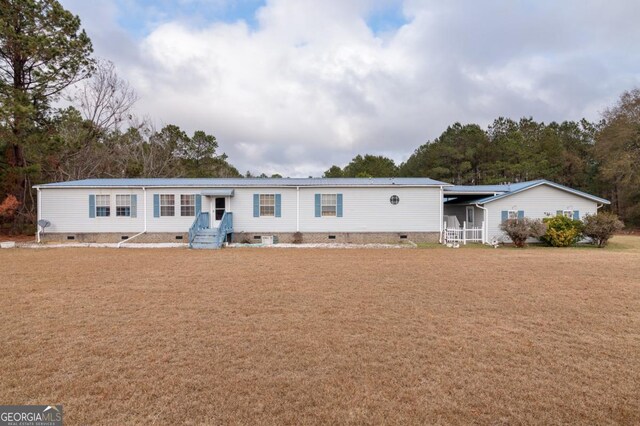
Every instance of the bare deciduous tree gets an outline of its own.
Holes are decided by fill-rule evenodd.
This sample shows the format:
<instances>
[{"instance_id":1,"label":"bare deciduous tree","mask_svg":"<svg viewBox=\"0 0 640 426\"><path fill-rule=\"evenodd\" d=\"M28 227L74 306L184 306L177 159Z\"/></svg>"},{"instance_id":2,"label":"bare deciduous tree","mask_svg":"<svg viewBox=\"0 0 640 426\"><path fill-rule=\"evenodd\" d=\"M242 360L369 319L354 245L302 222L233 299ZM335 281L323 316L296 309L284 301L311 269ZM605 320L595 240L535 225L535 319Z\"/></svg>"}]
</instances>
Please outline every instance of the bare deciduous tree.
<instances>
[{"instance_id":1,"label":"bare deciduous tree","mask_svg":"<svg viewBox=\"0 0 640 426\"><path fill-rule=\"evenodd\" d=\"M128 82L118 76L115 66L112 62L105 60L97 60L96 68L92 78L88 80L69 97L70 101L79 109L84 118L94 123L96 128L104 132L121 130L122 124L134 121L132 110L138 99L138 95Z\"/></svg>"}]
</instances>

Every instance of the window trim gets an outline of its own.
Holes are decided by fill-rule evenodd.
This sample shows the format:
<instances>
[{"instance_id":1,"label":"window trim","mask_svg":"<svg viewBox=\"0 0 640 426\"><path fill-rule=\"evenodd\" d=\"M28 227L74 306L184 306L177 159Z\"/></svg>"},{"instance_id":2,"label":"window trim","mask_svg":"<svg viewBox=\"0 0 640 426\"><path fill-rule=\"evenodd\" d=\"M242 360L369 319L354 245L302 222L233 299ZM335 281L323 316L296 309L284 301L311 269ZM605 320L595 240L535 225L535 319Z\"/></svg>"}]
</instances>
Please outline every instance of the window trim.
<instances>
[{"instance_id":1,"label":"window trim","mask_svg":"<svg viewBox=\"0 0 640 426\"><path fill-rule=\"evenodd\" d=\"M196 194L180 194L180 217L195 217L197 213L196 210ZM193 207L193 214L183 214L183 209L186 207ZM193 200L193 204L184 204L183 201L183 197L188 197L192 199Z\"/></svg>"},{"instance_id":2,"label":"window trim","mask_svg":"<svg viewBox=\"0 0 640 426\"><path fill-rule=\"evenodd\" d=\"M95 218L107 218L111 216L111 201L110 194L95 194ZM106 205L100 205L99 201L100 197L104 197L108 200ZM106 209L107 214L106 215L102 215L98 214L99 208L106 208L107 210Z\"/></svg>"},{"instance_id":3,"label":"window trim","mask_svg":"<svg viewBox=\"0 0 640 426\"><path fill-rule=\"evenodd\" d=\"M338 194L336 193L321 193L320 196L320 217L322 218L327 217L331 218L332 217L338 217ZM333 196L335 200L335 204L325 204L324 200L325 196ZM334 208L334 214L332 215L325 215L324 212L324 208L325 206Z\"/></svg>"},{"instance_id":4,"label":"window trim","mask_svg":"<svg viewBox=\"0 0 640 426\"><path fill-rule=\"evenodd\" d=\"M508 210L507 216L507 220L518 220L518 210ZM514 217L512 217L512 212L513 214Z\"/></svg>"},{"instance_id":5,"label":"window trim","mask_svg":"<svg viewBox=\"0 0 640 426\"><path fill-rule=\"evenodd\" d=\"M275 218L276 216L276 194L274 193L259 193L258 196L258 213L259 217ZM263 204L263 200L262 197L264 196L268 196L272 197L273 201L272 205ZM262 211L262 207L272 207L273 209L273 214L263 214Z\"/></svg>"},{"instance_id":6,"label":"window trim","mask_svg":"<svg viewBox=\"0 0 640 426\"><path fill-rule=\"evenodd\" d=\"M132 203L132 195L130 194L116 194L115 196L116 200L116 204L115 215L117 217L131 217ZM119 197L125 197L129 200L127 205L119 205L118 203ZM128 208L128 214L119 214L118 212L118 208Z\"/></svg>"},{"instance_id":7,"label":"window trim","mask_svg":"<svg viewBox=\"0 0 640 426\"><path fill-rule=\"evenodd\" d=\"M159 217L176 217L176 209L175 194L159 194ZM163 197L170 197L174 198L172 204L163 204ZM171 215L163 214L163 207L171 207L172 209L172 213Z\"/></svg>"}]
</instances>

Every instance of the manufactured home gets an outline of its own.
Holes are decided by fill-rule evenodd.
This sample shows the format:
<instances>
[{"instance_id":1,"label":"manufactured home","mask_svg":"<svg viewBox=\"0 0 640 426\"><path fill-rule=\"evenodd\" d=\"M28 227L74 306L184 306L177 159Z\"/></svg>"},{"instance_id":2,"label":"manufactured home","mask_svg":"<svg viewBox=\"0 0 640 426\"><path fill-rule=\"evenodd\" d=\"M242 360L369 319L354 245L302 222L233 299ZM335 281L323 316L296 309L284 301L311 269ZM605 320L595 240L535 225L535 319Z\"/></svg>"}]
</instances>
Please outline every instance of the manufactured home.
<instances>
[{"instance_id":1,"label":"manufactured home","mask_svg":"<svg viewBox=\"0 0 640 426\"><path fill-rule=\"evenodd\" d=\"M462 235L463 240L486 242L505 239L499 227L502 221L520 217L544 218L558 213L580 218L592 213L609 201L544 180L504 185L457 186L427 178L361 178L195 179L92 179L37 185L38 199L38 242L184 242L195 248L218 248L226 242L241 242L250 243L267 241L340 242L362 243L371 242L439 242L448 235Z\"/></svg>"},{"instance_id":2,"label":"manufactured home","mask_svg":"<svg viewBox=\"0 0 640 426\"><path fill-rule=\"evenodd\" d=\"M408 240L437 242L441 236L443 189L449 184L425 178L326 179L321 178L241 179L93 179L38 185L38 220L49 227L39 228L39 241L117 242L121 241L144 242L188 241L196 247L219 246L225 241L242 242L260 242L264 237L276 239L281 242L291 242L298 231L304 242L383 242Z\"/></svg>"}]
</instances>

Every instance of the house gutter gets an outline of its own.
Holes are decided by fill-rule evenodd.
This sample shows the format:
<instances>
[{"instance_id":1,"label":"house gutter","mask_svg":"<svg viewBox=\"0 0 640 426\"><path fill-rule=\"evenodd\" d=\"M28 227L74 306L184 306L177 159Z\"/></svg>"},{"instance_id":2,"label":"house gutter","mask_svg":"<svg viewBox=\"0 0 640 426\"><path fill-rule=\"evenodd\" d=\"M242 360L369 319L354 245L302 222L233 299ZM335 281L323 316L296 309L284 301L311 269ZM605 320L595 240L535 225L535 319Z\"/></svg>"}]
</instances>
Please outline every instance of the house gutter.
<instances>
[{"instance_id":1,"label":"house gutter","mask_svg":"<svg viewBox=\"0 0 640 426\"><path fill-rule=\"evenodd\" d=\"M298 185L296 188L296 232L299 232L300 230L299 221L300 217L299 204L300 192L300 188Z\"/></svg>"},{"instance_id":2,"label":"house gutter","mask_svg":"<svg viewBox=\"0 0 640 426\"><path fill-rule=\"evenodd\" d=\"M443 243L443 211L444 207L443 188L444 187L440 186L440 197L439 224L439 243Z\"/></svg>"},{"instance_id":3,"label":"house gutter","mask_svg":"<svg viewBox=\"0 0 640 426\"><path fill-rule=\"evenodd\" d=\"M144 224L143 231L127 239L122 241L117 244L117 248L121 248L121 245L132 240L137 237L146 233L147 231L147 203L146 188L142 186L143 196L143 222Z\"/></svg>"},{"instance_id":4,"label":"house gutter","mask_svg":"<svg viewBox=\"0 0 640 426\"><path fill-rule=\"evenodd\" d=\"M484 211L483 230L483 244L487 244L488 232L488 219L489 213L488 208L482 206L478 204L475 204L475 206Z\"/></svg>"},{"instance_id":5,"label":"house gutter","mask_svg":"<svg viewBox=\"0 0 640 426\"><path fill-rule=\"evenodd\" d=\"M36 235L36 239L37 243L41 243L41 232L39 222L41 219L41 190L38 186L37 189L37 212Z\"/></svg>"}]
</instances>

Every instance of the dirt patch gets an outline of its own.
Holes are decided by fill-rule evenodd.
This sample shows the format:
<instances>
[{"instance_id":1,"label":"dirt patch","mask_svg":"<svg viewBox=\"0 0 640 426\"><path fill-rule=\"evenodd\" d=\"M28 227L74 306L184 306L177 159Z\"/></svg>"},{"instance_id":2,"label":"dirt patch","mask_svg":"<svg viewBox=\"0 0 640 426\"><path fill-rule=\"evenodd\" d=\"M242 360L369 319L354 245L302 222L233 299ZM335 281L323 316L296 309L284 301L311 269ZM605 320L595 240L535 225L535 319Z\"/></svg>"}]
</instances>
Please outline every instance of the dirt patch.
<instances>
[{"instance_id":1,"label":"dirt patch","mask_svg":"<svg viewBox=\"0 0 640 426\"><path fill-rule=\"evenodd\" d=\"M19 249L0 251L2 309L0 313L0 402L20 404L62 403L68 424L300 424L323 423L499 424L640 423L640 254L636 252L587 249L408 250L244 249L204 251L177 249L132 250L68 248L35 250Z\"/></svg>"}]
</instances>

